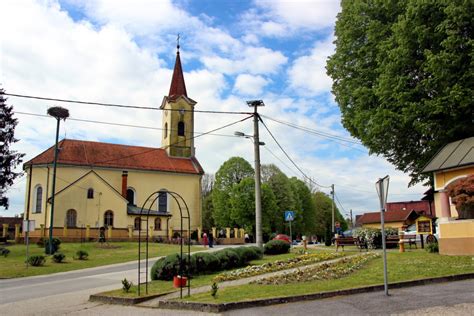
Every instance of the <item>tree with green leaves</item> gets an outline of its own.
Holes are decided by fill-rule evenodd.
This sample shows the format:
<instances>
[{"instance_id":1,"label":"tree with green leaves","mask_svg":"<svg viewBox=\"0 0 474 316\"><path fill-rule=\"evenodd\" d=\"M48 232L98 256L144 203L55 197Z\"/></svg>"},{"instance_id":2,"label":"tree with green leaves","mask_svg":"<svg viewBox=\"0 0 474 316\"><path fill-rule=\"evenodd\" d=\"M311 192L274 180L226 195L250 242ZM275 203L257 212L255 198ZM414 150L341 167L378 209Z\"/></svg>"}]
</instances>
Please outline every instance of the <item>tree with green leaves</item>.
<instances>
[{"instance_id":1,"label":"tree with green leaves","mask_svg":"<svg viewBox=\"0 0 474 316\"><path fill-rule=\"evenodd\" d=\"M0 169L0 206L5 207L7 210L9 206L9 200L7 196L7 189L13 184L15 179L21 175L21 172L14 172L15 167L21 163L22 161L23 154L11 149L12 144L18 141L14 136L15 128L17 124L17 119L13 118L13 107L6 104L5 91L0 88Z\"/></svg>"},{"instance_id":2,"label":"tree with green leaves","mask_svg":"<svg viewBox=\"0 0 474 316\"><path fill-rule=\"evenodd\" d=\"M306 183L300 180L293 176L290 180L293 189L293 193L297 202L295 209L297 212L295 218L295 231L305 235L310 235L316 233L316 217L315 206L312 194L309 188Z\"/></svg>"},{"instance_id":3,"label":"tree with green leaves","mask_svg":"<svg viewBox=\"0 0 474 316\"><path fill-rule=\"evenodd\" d=\"M275 208L270 216L270 224L272 232L282 233L286 231L286 223L284 220L284 212L288 210L295 210L296 204L294 195L293 188L290 181L286 175L279 169L275 166L272 166L272 171L266 182L274 193L276 199L276 203L277 207Z\"/></svg>"},{"instance_id":4,"label":"tree with green leaves","mask_svg":"<svg viewBox=\"0 0 474 316\"><path fill-rule=\"evenodd\" d=\"M335 31L336 39L336 50L327 62L327 70L333 81L333 93L340 108L344 127L374 153L382 155L399 169L410 174L412 185L425 179L426 175L421 174L422 169L434 154L447 143L474 135L473 113L472 109L474 80L473 52L474 48L473 25L474 0L439 1L435 0L356 1L342 0L342 9L337 18Z\"/></svg>"},{"instance_id":5,"label":"tree with green leaves","mask_svg":"<svg viewBox=\"0 0 474 316\"><path fill-rule=\"evenodd\" d=\"M316 230L316 234L320 240L326 234L327 226L331 231L332 221L332 207L333 201L329 196L322 192L315 192L313 195L313 199L315 207ZM340 213L336 205L334 209L335 215L335 221L339 221L341 225L342 231L347 230L348 226L346 221Z\"/></svg>"},{"instance_id":6,"label":"tree with green leaves","mask_svg":"<svg viewBox=\"0 0 474 316\"><path fill-rule=\"evenodd\" d=\"M232 157L222 164L215 176L214 186L212 192L213 215L214 223L219 227L230 227L234 226L234 221L232 220L231 213L232 206L230 202L230 194L234 186L238 184L243 180L247 178L252 178L254 175L254 171L251 165L244 159L240 157Z\"/></svg>"}]
</instances>

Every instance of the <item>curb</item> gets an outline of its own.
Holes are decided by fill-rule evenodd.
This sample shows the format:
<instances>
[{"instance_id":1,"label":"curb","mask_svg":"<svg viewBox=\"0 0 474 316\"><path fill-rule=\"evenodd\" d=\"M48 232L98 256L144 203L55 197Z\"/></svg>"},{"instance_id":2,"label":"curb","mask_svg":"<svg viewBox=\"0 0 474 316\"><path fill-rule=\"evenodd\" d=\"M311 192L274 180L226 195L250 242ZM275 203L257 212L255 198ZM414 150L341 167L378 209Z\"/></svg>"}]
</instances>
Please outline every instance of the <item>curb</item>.
<instances>
[{"instance_id":1,"label":"curb","mask_svg":"<svg viewBox=\"0 0 474 316\"><path fill-rule=\"evenodd\" d=\"M377 285L373 286L350 289L327 292L316 293L312 294L264 299L249 301L224 303L220 304L171 301L159 301L157 307L152 308L172 309L191 310L195 311L219 313L230 310L264 306L288 303L302 301L328 298L337 296L350 295L380 291L384 291L384 285ZM389 289L394 289L415 286L465 280L474 279L474 273L464 274L447 276L394 283L389 284Z\"/></svg>"},{"instance_id":2,"label":"curb","mask_svg":"<svg viewBox=\"0 0 474 316\"><path fill-rule=\"evenodd\" d=\"M137 304L156 298L157 298L168 294L172 292L166 292L164 293L156 294L140 297L133 298L121 297L117 297L109 296L101 294L96 294L90 295L89 300L89 301L94 302L100 302L108 304L121 305L133 305Z\"/></svg>"}]
</instances>

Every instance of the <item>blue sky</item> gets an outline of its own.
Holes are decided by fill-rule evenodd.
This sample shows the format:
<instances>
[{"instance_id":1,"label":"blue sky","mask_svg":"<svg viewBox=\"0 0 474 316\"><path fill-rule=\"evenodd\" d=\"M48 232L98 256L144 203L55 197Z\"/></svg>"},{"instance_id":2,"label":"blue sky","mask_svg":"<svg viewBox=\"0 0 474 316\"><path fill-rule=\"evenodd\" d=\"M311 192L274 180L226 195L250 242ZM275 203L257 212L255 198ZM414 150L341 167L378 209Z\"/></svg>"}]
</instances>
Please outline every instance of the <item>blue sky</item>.
<instances>
[{"instance_id":1,"label":"blue sky","mask_svg":"<svg viewBox=\"0 0 474 316\"><path fill-rule=\"evenodd\" d=\"M409 176L395 170L383 157L370 156L363 146L344 141L335 141L279 123L274 119L354 141L342 126L339 109L331 93L331 81L325 72L326 59L334 50L334 26L340 7L338 1L327 0L271 1L243 1L93 0L89 1L69 0L20 0L1 2L3 17L0 22L1 34L0 82L5 90L10 93L158 107L168 91L175 57L177 33L181 34L181 56L189 96L198 102L196 108L204 110L247 111L246 99L263 99L266 105L261 112L267 125L292 158L307 175L324 185L335 184L338 197L345 211L353 209L355 214L378 209L374 182L388 173L391 177L389 201L418 200L426 188L419 186L408 188ZM247 121L219 132L230 137L211 135L196 139L196 154L207 173L214 173L223 162L233 156L241 156L253 163L252 143L232 136L235 130L252 133L252 123ZM68 120L61 127L61 137L156 147L160 147L161 131L102 125ZM54 122L49 118L17 113L19 124L15 135L20 139L14 148L26 153L25 162L51 146L54 140ZM61 104L70 110L71 118L156 127L161 127L160 111L124 110L73 104ZM262 130L262 140L267 144L262 151L262 163L275 163L289 176L303 177L291 164L266 132ZM196 131L204 132L237 120L233 115L195 114ZM51 103L10 97L8 101L18 113L44 114ZM1 216L22 213L26 180L22 178L9 191L11 206L9 211L0 210Z\"/></svg>"}]
</instances>

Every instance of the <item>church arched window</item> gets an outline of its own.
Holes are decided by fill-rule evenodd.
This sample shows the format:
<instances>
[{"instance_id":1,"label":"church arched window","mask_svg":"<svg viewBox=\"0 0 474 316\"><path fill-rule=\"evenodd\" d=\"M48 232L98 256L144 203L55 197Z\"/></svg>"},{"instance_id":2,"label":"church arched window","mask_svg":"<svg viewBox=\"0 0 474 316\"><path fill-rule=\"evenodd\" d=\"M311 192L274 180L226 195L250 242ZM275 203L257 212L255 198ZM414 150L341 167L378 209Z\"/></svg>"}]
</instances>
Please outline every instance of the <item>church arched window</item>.
<instances>
[{"instance_id":1,"label":"church arched window","mask_svg":"<svg viewBox=\"0 0 474 316\"><path fill-rule=\"evenodd\" d=\"M134 220L134 230L140 230L141 228L141 219L140 217L136 217Z\"/></svg>"},{"instance_id":2,"label":"church arched window","mask_svg":"<svg viewBox=\"0 0 474 316\"><path fill-rule=\"evenodd\" d=\"M66 214L66 226L69 228L73 228L77 226L77 212L73 209L69 209Z\"/></svg>"},{"instance_id":3,"label":"church arched window","mask_svg":"<svg viewBox=\"0 0 474 316\"><path fill-rule=\"evenodd\" d=\"M185 136L185 123L182 121L181 120L178 124L178 136Z\"/></svg>"},{"instance_id":4,"label":"church arched window","mask_svg":"<svg viewBox=\"0 0 474 316\"><path fill-rule=\"evenodd\" d=\"M41 185L37 185L34 192L35 194L35 205L34 212L37 213L41 213L42 209L42 192L43 190Z\"/></svg>"},{"instance_id":5,"label":"church arched window","mask_svg":"<svg viewBox=\"0 0 474 316\"><path fill-rule=\"evenodd\" d=\"M161 218L157 217L155 220L155 222L154 229L157 230L161 230Z\"/></svg>"}]
</instances>

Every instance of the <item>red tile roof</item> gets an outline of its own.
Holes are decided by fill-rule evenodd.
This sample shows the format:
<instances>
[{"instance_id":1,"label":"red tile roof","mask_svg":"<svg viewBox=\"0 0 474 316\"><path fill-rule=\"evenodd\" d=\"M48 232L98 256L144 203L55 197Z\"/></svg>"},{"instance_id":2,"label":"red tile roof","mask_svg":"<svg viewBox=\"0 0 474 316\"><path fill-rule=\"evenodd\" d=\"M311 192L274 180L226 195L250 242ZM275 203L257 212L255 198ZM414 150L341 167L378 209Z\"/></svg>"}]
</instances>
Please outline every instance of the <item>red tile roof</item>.
<instances>
[{"instance_id":1,"label":"red tile roof","mask_svg":"<svg viewBox=\"0 0 474 316\"><path fill-rule=\"evenodd\" d=\"M203 174L204 172L196 158L186 158L170 157L164 149L158 148L143 147L77 140L63 139L59 144L58 164L114 168L157 171L196 174ZM25 163L25 165L52 164L54 159L54 145L31 160Z\"/></svg>"},{"instance_id":2,"label":"red tile roof","mask_svg":"<svg viewBox=\"0 0 474 316\"><path fill-rule=\"evenodd\" d=\"M397 211L388 211L384 213L384 222L402 222L407 220L410 216L414 216L418 217L417 213L412 210L401 210ZM372 212L370 213L365 213L357 219L357 223L360 224L381 223L380 212Z\"/></svg>"},{"instance_id":3,"label":"red tile roof","mask_svg":"<svg viewBox=\"0 0 474 316\"><path fill-rule=\"evenodd\" d=\"M187 94L183 73L180 59L179 50L177 53L174 70L173 74L170 88L168 97L179 96L186 96L187 98Z\"/></svg>"}]
</instances>

